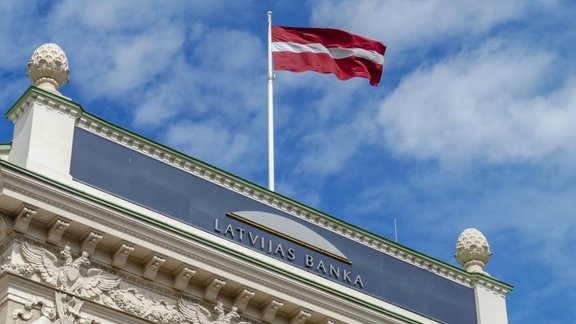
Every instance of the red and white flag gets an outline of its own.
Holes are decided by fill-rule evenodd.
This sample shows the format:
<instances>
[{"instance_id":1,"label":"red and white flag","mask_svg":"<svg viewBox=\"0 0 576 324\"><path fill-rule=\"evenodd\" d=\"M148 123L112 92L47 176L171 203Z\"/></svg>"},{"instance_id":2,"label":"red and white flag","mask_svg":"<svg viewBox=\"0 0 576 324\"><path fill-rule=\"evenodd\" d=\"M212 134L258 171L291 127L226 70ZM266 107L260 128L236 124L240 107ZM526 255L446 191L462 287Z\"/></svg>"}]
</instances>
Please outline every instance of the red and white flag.
<instances>
[{"instance_id":1,"label":"red and white flag","mask_svg":"<svg viewBox=\"0 0 576 324\"><path fill-rule=\"evenodd\" d=\"M273 58L274 70L286 70L294 72L314 71L321 73L334 73L340 80L347 80L354 77L363 77L369 79L371 85L376 86L380 82L384 61L385 45L380 42L339 30L327 28L301 28L272 26L272 40L271 47Z\"/></svg>"}]
</instances>

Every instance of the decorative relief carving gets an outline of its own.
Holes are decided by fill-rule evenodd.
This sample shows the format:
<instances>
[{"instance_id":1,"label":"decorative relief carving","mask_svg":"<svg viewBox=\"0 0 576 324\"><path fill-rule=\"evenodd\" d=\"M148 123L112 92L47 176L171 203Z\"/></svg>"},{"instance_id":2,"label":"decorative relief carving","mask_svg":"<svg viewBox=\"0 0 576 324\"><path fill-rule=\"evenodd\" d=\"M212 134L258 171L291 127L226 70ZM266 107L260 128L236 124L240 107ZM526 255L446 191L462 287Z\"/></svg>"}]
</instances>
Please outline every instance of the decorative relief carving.
<instances>
[{"instance_id":1,"label":"decorative relief carving","mask_svg":"<svg viewBox=\"0 0 576 324\"><path fill-rule=\"evenodd\" d=\"M97 302L102 297L102 293L110 290L118 285L120 279L108 277L102 274L102 270L93 268L86 271L86 275L83 275L80 270L82 265L90 264L87 253L84 250L80 257L73 259L70 251L70 247L66 246L64 250L60 253L65 259L63 266L57 266L60 262L55 255L45 249L32 246L24 243L21 249L22 254L25 260L29 262L40 275L43 281L51 285L80 296L87 299L95 299Z\"/></svg>"},{"instance_id":2,"label":"decorative relief carving","mask_svg":"<svg viewBox=\"0 0 576 324\"><path fill-rule=\"evenodd\" d=\"M106 305L119 309L123 311L150 321L158 323L167 323L174 324L183 322L183 318L176 306L162 299L157 299L139 292L138 290L132 287L122 288L112 290L108 294L113 302L114 303Z\"/></svg>"},{"instance_id":3,"label":"decorative relief carving","mask_svg":"<svg viewBox=\"0 0 576 324\"><path fill-rule=\"evenodd\" d=\"M85 238L82 243L81 248L81 250L85 251L89 254L91 254L94 252L95 248L100 240L103 238L103 235L95 232L90 232Z\"/></svg>"},{"instance_id":4,"label":"decorative relief carving","mask_svg":"<svg viewBox=\"0 0 576 324\"><path fill-rule=\"evenodd\" d=\"M220 290L226 283L227 282L221 279L215 278L211 280L204 290L204 299L208 300L213 302L216 301L218 294Z\"/></svg>"},{"instance_id":5,"label":"decorative relief carving","mask_svg":"<svg viewBox=\"0 0 576 324\"><path fill-rule=\"evenodd\" d=\"M118 249L116 251L112 259L112 266L118 268L123 269L128 258L130 254L134 251L134 247L126 244L122 243Z\"/></svg>"},{"instance_id":6,"label":"decorative relief carving","mask_svg":"<svg viewBox=\"0 0 576 324\"><path fill-rule=\"evenodd\" d=\"M299 310L292 318L290 322L290 324L303 324L313 315L309 312L304 310Z\"/></svg>"},{"instance_id":7,"label":"decorative relief carving","mask_svg":"<svg viewBox=\"0 0 576 324\"><path fill-rule=\"evenodd\" d=\"M488 262L492 254L489 244L485 236L478 230L474 228L466 228L460 235L457 241L455 256L459 264L465 267L466 271L471 272L477 272L487 274L484 270L484 268Z\"/></svg>"},{"instance_id":8,"label":"decorative relief carving","mask_svg":"<svg viewBox=\"0 0 576 324\"><path fill-rule=\"evenodd\" d=\"M237 308L234 306L230 312L226 313L220 300L214 308L214 309L217 314L216 316L212 315L209 310L197 304L188 305L188 306L183 303L182 300L179 300L178 307L183 316L188 322L196 324L230 324L234 320L240 317L237 312ZM238 322L238 324L250 324L247 322ZM215 320L211 320L212 317L215 317Z\"/></svg>"},{"instance_id":9,"label":"decorative relief carving","mask_svg":"<svg viewBox=\"0 0 576 324\"><path fill-rule=\"evenodd\" d=\"M46 83L52 85L46 89L55 91L56 90L68 82L69 75L70 71L68 65L68 61L66 56L62 49L57 45L52 43L47 43L37 48L32 55L28 64L28 76L34 85L44 88Z\"/></svg>"},{"instance_id":10,"label":"decorative relief carving","mask_svg":"<svg viewBox=\"0 0 576 324\"><path fill-rule=\"evenodd\" d=\"M99 324L100 320L95 320L92 316L88 316L81 314L80 309L84 302L79 298L57 291L55 293L55 304L49 301L45 301L43 298L31 300L24 305L24 309L17 309L13 311L12 316L13 320L21 319L28 322L33 316L33 310L36 309L40 311L40 317L31 324L55 323L56 324Z\"/></svg>"},{"instance_id":11,"label":"decorative relief carving","mask_svg":"<svg viewBox=\"0 0 576 324\"><path fill-rule=\"evenodd\" d=\"M67 222L61 219L57 219L50 228L48 232L48 235L46 241L51 244L58 245L64 232L69 226L69 222Z\"/></svg>"},{"instance_id":12,"label":"decorative relief carving","mask_svg":"<svg viewBox=\"0 0 576 324\"><path fill-rule=\"evenodd\" d=\"M152 255L147 262L144 267L143 277L152 280L154 280L160 267L165 263L166 259L155 255Z\"/></svg>"},{"instance_id":13,"label":"decorative relief carving","mask_svg":"<svg viewBox=\"0 0 576 324\"><path fill-rule=\"evenodd\" d=\"M244 312L251 298L255 296L255 292L251 290L245 288L240 290L240 292L236 295L235 300L234 300L239 312Z\"/></svg>"},{"instance_id":14,"label":"decorative relief carving","mask_svg":"<svg viewBox=\"0 0 576 324\"><path fill-rule=\"evenodd\" d=\"M10 240L7 241L0 249L4 254L1 259L0 266L0 273L11 273L20 276L25 277L29 277L33 275L35 271L34 267L29 264L21 264L12 262L12 256L9 251L5 251L8 247L12 245Z\"/></svg>"},{"instance_id":15,"label":"decorative relief carving","mask_svg":"<svg viewBox=\"0 0 576 324\"><path fill-rule=\"evenodd\" d=\"M35 215L36 214L36 210L32 208L24 205L18 214L15 219L14 225L13 227L14 231L21 233L25 233L31 220Z\"/></svg>"},{"instance_id":16,"label":"decorative relief carving","mask_svg":"<svg viewBox=\"0 0 576 324\"><path fill-rule=\"evenodd\" d=\"M150 296L142 293L133 287L120 287L121 279L105 274L103 270L95 268L84 270L85 266L89 265L88 254L84 250L78 258L73 258L68 245L60 253L61 259L46 249L22 242L21 253L26 264L19 264L11 263L9 257L2 261L6 262L0 267L0 271L12 273L40 281L61 290L55 292L55 303L50 302L43 299L33 300L26 304L23 309L15 310L12 315L14 320L19 319L25 321L32 319L34 310L40 311L40 318L32 323L83 324L95 324L99 322L91 317L81 313L81 308L84 300L90 300L103 305L126 312L149 321L166 324L181 324L185 323L200 324L246 324L250 322L237 322L240 316L235 305L229 312L225 311L221 300L214 308L214 312L197 303L186 304L184 299L180 298L177 302L172 302ZM183 274L191 274L187 270ZM218 286L221 282L214 281Z\"/></svg>"},{"instance_id":17,"label":"decorative relief carving","mask_svg":"<svg viewBox=\"0 0 576 324\"><path fill-rule=\"evenodd\" d=\"M12 314L13 320L21 319L27 321L31 319L34 315L33 309L41 310L40 311L41 318L46 318L50 324L56 316L55 306L52 302L46 301L42 298L34 299L24 304L24 309L15 309ZM40 319L34 322L41 323Z\"/></svg>"},{"instance_id":18,"label":"decorative relief carving","mask_svg":"<svg viewBox=\"0 0 576 324\"><path fill-rule=\"evenodd\" d=\"M187 286L189 281L192 277L196 275L196 271L188 267L185 266L175 273L173 287L178 290L185 290Z\"/></svg>"},{"instance_id":19,"label":"decorative relief carving","mask_svg":"<svg viewBox=\"0 0 576 324\"><path fill-rule=\"evenodd\" d=\"M13 226L12 225L13 223L10 218L9 218L5 215L1 213L0 214L0 241L3 241L7 236L11 234Z\"/></svg>"},{"instance_id":20,"label":"decorative relief carving","mask_svg":"<svg viewBox=\"0 0 576 324\"><path fill-rule=\"evenodd\" d=\"M269 323L273 323L273 321L276 315L277 311L283 307L284 306L283 302L276 300L272 299L264 308L262 311L262 320Z\"/></svg>"}]
</instances>

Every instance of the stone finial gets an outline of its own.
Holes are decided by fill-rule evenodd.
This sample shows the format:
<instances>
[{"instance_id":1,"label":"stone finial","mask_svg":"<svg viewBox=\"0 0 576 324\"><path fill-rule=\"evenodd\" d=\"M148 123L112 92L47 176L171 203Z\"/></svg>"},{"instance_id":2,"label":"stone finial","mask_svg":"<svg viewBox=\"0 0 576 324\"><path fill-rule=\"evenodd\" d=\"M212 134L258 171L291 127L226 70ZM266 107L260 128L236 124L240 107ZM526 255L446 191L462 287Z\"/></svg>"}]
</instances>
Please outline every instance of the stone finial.
<instances>
[{"instance_id":1,"label":"stone finial","mask_svg":"<svg viewBox=\"0 0 576 324\"><path fill-rule=\"evenodd\" d=\"M69 78L69 69L67 57L62 49L58 45L51 43L46 43L35 50L27 65L28 68L27 75L34 85L40 88L57 93L59 88L68 82Z\"/></svg>"},{"instance_id":2,"label":"stone finial","mask_svg":"<svg viewBox=\"0 0 576 324\"><path fill-rule=\"evenodd\" d=\"M484 269L492 254L487 240L483 234L479 230L472 228L468 228L461 233L457 241L456 248L456 252L455 256L459 264L463 266L467 272L477 272L487 274Z\"/></svg>"}]
</instances>

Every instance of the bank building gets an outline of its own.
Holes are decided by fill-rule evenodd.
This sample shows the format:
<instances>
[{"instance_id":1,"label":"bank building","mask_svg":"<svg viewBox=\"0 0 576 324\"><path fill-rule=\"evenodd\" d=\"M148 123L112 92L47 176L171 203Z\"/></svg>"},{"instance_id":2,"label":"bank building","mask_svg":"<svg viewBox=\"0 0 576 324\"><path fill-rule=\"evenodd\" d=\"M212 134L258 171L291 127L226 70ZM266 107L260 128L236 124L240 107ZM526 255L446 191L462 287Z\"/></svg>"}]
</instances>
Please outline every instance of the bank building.
<instances>
[{"instance_id":1,"label":"bank building","mask_svg":"<svg viewBox=\"0 0 576 324\"><path fill-rule=\"evenodd\" d=\"M483 272L491 254L487 239L476 229L467 229L456 240L455 256L462 268L453 266L351 225L103 120L58 91L68 80L69 70L65 53L56 44L45 44L35 50L28 64L28 76L33 83L11 107L3 107L7 118L15 124L12 142L0 146L0 323L170 323L219 324L276 323L281 324L410 323L507 324L506 297L513 287Z\"/></svg>"}]
</instances>

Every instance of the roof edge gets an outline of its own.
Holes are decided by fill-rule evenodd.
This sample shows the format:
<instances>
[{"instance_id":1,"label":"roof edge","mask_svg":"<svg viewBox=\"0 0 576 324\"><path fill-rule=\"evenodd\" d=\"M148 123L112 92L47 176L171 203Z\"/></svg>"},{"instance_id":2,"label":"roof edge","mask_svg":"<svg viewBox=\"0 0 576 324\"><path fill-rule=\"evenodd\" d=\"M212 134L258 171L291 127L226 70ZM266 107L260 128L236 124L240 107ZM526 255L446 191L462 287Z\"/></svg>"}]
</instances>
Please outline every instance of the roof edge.
<instances>
[{"instance_id":1,"label":"roof edge","mask_svg":"<svg viewBox=\"0 0 576 324\"><path fill-rule=\"evenodd\" d=\"M32 85L24 92L8 110L5 114L5 117L9 119L11 115L15 113L15 112L21 105L26 98L32 93L37 93L42 95L55 101L57 101L62 104L70 106L79 110L80 112L85 113L85 111L80 104L73 101L69 98L59 95Z\"/></svg>"}]
</instances>

